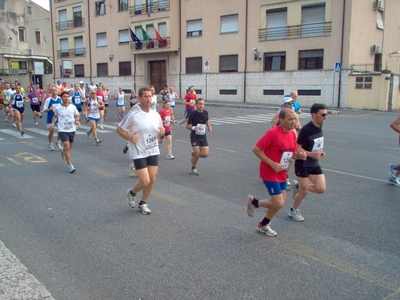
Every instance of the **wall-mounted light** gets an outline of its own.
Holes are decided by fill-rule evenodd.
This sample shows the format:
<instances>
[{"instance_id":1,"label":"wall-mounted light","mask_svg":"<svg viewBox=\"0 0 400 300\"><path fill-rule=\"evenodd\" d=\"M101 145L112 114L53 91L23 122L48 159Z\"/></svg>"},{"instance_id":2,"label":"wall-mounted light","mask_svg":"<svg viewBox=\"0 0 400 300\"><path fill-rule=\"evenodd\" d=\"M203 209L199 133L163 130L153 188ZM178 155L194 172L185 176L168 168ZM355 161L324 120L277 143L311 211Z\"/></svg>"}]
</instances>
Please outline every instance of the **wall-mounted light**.
<instances>
[{"instance_id":1,"label":"wall-mounted light","mask_svg":"<svg viewBox=\"0 0 400 300\"><path fill-rule=\"evenodd\" d=\"M253 51L254 59L255 60L261 60L262 58L260 54L261 53L259 53L257 48L253 48L252 51Z\"/></svg>"},{"instance_id":2,"label":"wall-mounted light","mask_svg":"<svg viewBox=\"0 0 400 300\"><path fill-rule=\"evenodd\" d=\"M109 55L108 53L108 57L110 61L112 61L114 57L114 54L110 53Z\"/></svg>"}]
</instances>

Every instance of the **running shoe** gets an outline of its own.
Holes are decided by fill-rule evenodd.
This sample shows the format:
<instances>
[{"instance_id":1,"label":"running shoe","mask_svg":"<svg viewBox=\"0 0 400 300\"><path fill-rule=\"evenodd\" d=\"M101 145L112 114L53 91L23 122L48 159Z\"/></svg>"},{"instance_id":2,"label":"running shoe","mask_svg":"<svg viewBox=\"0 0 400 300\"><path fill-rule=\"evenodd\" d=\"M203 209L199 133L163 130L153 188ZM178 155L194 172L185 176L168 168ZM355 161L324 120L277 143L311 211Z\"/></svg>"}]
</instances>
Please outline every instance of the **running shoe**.
<instances>
[{"instance_id":1,"label":"running shoe","mask_svg":"<svg viewBox=\"0 0 400 300\"><path fill-rule=\"evenodd\" d=\"M264 226L263 227L261 222L260 222L257 227L257 231L261 233L265 234L272 237L277 235L277 232L272 229L271 230L270 224L271 222L268 224Z\"/></svg>"},{"instance_id":2,"label":"running shoe","mask_svg":"<svg viewBox=\"0 0 400 300\"><path fill-rule=\"evenodd\" d=\"M64 148L60 149L61 157L64 161L65 159L64 149L62 149Z\"/></svg>"},{"instance_id":3,"label":"running shoe","mask_svg":"<svg viewBox=\"0 0 400 300\"><path fill-rule=\"evenodd\" d=\"M55 150L53 145L51 142L49 145L49 149L50 151L54 151Z\"/></svg>"},{"instance_id":4,"label":"running shoe","mask_svg":"<svg viewBox=\"0 0 400 300\"><path fill-rule=\"evenodd\" d=\"M398 178L389 177L388 181L390 185L391 184L392 184L396 186L400 187L400 179Z\"/></svg>"},{"instance_id":5,"label":"running shoe","mask_svg":"<svg viewBox=\"0 0 400 300\"><path fill-rule=\"evenodd\" d=\"M304 217L300 214L300 210L298 209L290 208L288 215L294 220L300 222L304 221Z\"/></svg>"},{"instance_id":6,"label":"running shoe","mask_svg":"<svg viewBox=\"0 0 400 300\"><path fill-rule=\"evenodd\" d=\"M101 130L104 130L104 127L101 125L99 126Z\"/></svg>"},{"instance_id":7,"label":"running shoe","mask_svg":"<svg viewBox=\"0 0 400 300\"><path fill-rule=\"evenodd\" d=\"M91 131L87 131L86 133L87 135L87 139L90 139Z\"/></svg>"},{"instance_id":8,"label":"running shoe","mask_svg":"<svg viewBox=\"0 0 400 300\"><path fill-rule=\"evenodd\" d=\"M292 188L292 185L289 179L287 179L286 185L286 189L289 190Z\"/></svg>"},{"instance_id":9,"label":"running shoe","mask_svg":"<svg viewBox=\"0 0 400 300\"><path fill-rule=\"evenodd\" d=\"M299 186L297 180L293 180L292 187L292 199L295 200L295 196L298 194L299 190Z\"/></svg>"},{"instance_id":10,"label":"running shoe","mask_svg":"<svg viewBox=\"0 0 400 300\"><path fill-rule=\"evenodd\" d=\"M16 123L13 123L13 127L17 127Z\"/></svg>"},{"instance_id":11,"label":"running shoe","mask_svg":"<svg viewBox=\"0 0 400 300\"><path fill-rule=\"evenodd\" d=\"M191 170L191 174L194 175L199 175L197 169L196 168L192 168Z\"/></svg>"},{"instance_id":12,"label":"running shoe","mask_svg":"<svg viewBox=\"0 0 400 300\"><path fill-rule=\"evenodd\" d=\"M20 132L21 136L25 135L24 134L24 131L22 129Z\"/></svg>"},{"instance_id":13,"label":"running shoe","mask_svg":"<svg viewBox=\"0 0 400 300\"><path fill-rule=\"evenodd\" d=\"M41 115L40 113L39 118L42 118L42 114Z\"/></svg>"},{"instance_id":14,"label":"running shoe","mask_svg":"<svg viewBox=\"0 0 400 300\"><path fill-rule=\"evenodd\" d=\"M135 208L135 205L136 195L131 195L131 189L127 189L127 203L131 208Z\"/></svg>"},{"instance_id":15,"label":"running shoe","mask_svg":"<svg viewBox=\"0 0 400 300\"><path fill-rule=\"evenodd\" d=\"M96 145L98 145L102 142L98 139L95 140Z\"/></svg>"},{"instance_id":16,"label":"running shoe","mask_svg":"<svg viewBox=\"0 0 400 300\"><path fill-rule=\"evenodd\" d=\"M397 165L393 164L392 163L389 167L389 176L393 178L394 178L398 177L396 175L398 171L398 169Z\"/></svg>"},{"instance_id":17,"label":"running shoe","mask_svg":"<svg viewBox=\"0 0 400 300\"><path fill-rule=\"evenodd\" d=\"M144 204L139 205L138 209L143 213L141 214L147 215L151 213L151 210L149 209L147 204L146 203L142 203Z\"/></svg>"},{"instance_id":18,"label":"running shoe","mask_svg":"<svg viewBox=\"0 0 400 300\"><path fill-rule=\"evenodd\" d=\"M178 128L181 127L182 123L182 121L178 121L177 124L176 124Z\"/></svg>"},{"instance_id":19,"label":"running shoe","mask_svg":"<svg viewBox=\"0 0 400 300\"><path fill-rule=\"evenodd\" d=\"M123 154L126 154L129 149L129 143L128 142L124 145L123 150Z\"/></svg>"},{"instance_id":20,"label":"running shoe","mask_svg":"<svg viewBox=\"0 0 400 300\"><path fill-rule=\"evenodd\" d=\"M254 217L254 213L256 209L256 207L252 204L252 200L255 198L251 195L248 195L246 199L246 211L249 217Z\"/></svg>"},{"instance_id":21,"label":"running shoe","mask_svg":"<svg viewBox=\"0 0 400 300\"><path fill-rule=\"evenodd\" d=\"M56 145L59 150L63 149L62 144L61 146L61 141L58 141L57 140Z\"/></svg>"},{"instance_id":22,"label":"running shoe","mask_svg":"<svg viewBox=\"0 0 400 300\"><path fill-rule=\"evenodd\" d=\"M72 164L70 165L69 166L69 172L72 173L76 171L76 170Z\"/></svg>"},{"instance_id":23,"label":"running shoe","mask_svg":"<svg viewBox=\"0 0 400 300\"><path fill-rule=\"evenodd\" d=\"M176 157L171 154L173 153L170 153L166 156L168 157L166 158L171 160L175 158Z\"/></svg>"},{"instance_id":24,"label":"running shoe","mask_svg":"<svg viewBox=\"0 0 400 300\"><path fill-rule=\"evenodd\" d=\"M9 122L9 118L7 114L4 119L5 122Z\"/></svg>"},{"instance_id":25,"label":"running shoe","mask_svg":"<svg viewBox=\"0 0 400 300\"><path fill-rule=\"evenodd\" d=\"M38 122L35 122L34 125L38 126Z\"/></svg>"}]
</instances>

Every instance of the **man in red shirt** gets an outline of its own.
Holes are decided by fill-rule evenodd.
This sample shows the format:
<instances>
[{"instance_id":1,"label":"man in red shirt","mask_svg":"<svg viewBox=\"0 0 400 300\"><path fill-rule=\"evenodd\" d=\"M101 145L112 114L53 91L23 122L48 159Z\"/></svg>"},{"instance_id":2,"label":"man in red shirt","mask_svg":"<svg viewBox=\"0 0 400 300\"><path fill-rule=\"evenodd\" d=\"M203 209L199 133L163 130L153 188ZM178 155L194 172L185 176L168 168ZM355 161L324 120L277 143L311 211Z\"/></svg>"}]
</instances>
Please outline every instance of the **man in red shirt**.
<instances>
[{"instance_id":1,"label":"man in red shirt","mask_svg":"<svg viewBox=\"0 0 400 300\"><path fill-rule=\"evenodd\" d=\"M267 131L260 139L253 148L253 152L260 160L260 176L264 183L271 197L270 199L263 200L259 200L250 195L247 196L246 211L249 216L253 218L255 209L259 207L263 207L267 208L267 213L263 220L258 224L257 231L270 236L276 236L277 234L270 226L270 221L284 205L286 200L286 173L291 158L306 160L306 154L304 151L298 152L295 133L292 129L294 128L296 121L296 115L292 109L284 108L279 115L280 125L274 127Z\"/></svg>"},{"instance_id":2,"label":"man in red shirt","mask_svg":"<svg viewBox=\"0 0 400 300\"><path fill-rule=\"evenodd\" d=\"M171 100L167 99L163 101L163 109L160 110L159 113L161 117L165 131L165 137L167 141L167 159L173 159L175 158L172 153L172 135L171 124L175 124L175 122L172 108L170 106L170 101Z\"/></svg>"}]
</instances>

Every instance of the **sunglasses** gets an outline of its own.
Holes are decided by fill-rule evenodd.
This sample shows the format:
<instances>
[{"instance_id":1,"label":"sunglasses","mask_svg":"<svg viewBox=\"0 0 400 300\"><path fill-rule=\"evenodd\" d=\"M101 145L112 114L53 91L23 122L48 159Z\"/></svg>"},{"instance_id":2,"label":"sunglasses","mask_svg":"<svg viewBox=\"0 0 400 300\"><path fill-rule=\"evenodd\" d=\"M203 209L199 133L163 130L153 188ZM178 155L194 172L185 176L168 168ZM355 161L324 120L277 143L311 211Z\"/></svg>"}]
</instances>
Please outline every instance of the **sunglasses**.
<instances>
[{"instance_id":1,"label":"sunglasses","mask_svg":"<svg viewBox=\"0 0 400 300\"><path fill-rule=\"evenodd\" d=\"M324 117L325 117L329 114L325 113L323 114L320 115Z\"/></svg>"}]
</instances>

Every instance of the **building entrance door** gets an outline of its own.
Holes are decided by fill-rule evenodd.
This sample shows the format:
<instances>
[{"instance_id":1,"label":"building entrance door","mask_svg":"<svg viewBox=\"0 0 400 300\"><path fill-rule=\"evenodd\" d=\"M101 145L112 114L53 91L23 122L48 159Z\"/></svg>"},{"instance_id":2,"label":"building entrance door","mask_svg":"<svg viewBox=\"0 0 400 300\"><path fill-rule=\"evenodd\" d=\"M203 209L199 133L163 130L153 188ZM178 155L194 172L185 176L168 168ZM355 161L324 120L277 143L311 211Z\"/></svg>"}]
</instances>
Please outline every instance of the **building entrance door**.
<instances>
[{"instance_id":1,"label":"building entrance door","mask_svg":"<svg viewBox=\"0 0 400 300\"><path fill-rule=\"evenodd\" d=\"M164 85L167 84L166 71L166 60L162 60L158 61L151 61L150 64L150 85L154 85L156 94L157 94L162 90Z\"/></svg>"}]
</instances>

